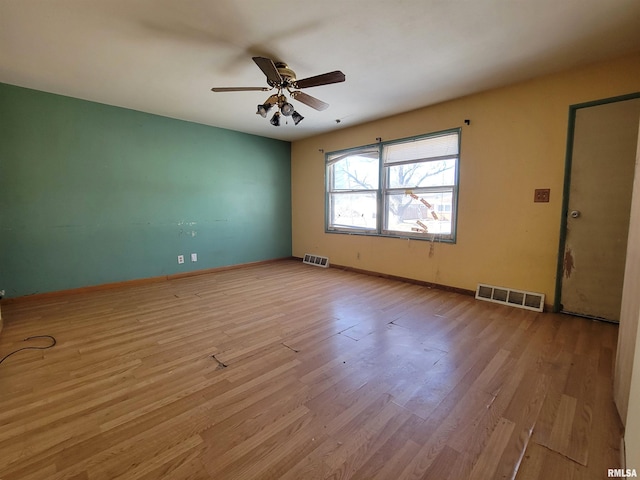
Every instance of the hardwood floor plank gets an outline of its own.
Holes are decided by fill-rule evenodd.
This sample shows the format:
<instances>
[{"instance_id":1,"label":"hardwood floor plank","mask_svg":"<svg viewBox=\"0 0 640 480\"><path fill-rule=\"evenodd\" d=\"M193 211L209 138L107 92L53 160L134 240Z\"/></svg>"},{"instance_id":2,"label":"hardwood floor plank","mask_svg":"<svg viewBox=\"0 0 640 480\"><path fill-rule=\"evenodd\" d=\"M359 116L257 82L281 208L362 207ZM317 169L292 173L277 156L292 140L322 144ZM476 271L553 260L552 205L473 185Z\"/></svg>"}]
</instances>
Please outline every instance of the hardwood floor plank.
<instances>
[{"instance_id":1,"label":"hardwood floor plank","mask_svg":"<svg viewBox=\"0 0 640 480\"><path fill-rule=\"evenodd\" d=\"M452 470L459 460L462 455L457 451L447 446L445 446L435 459L434 461L426 471L422 477L423 480L448 478Z\"/></svg>"},{"instance_id":2,"label":"hardwood floor plank","mask_svg":"<svg viewBox=\"0 0 640 480\"><path fill-rule=\"evenodd\" d=\"M398 471L398 465L402 465L403 469L406 464L402 459L407 451L414 451L413 457L419 449L419 445L410 439L420 431L420 427L424 424L424 420L414 414L410 414L402 424L396 427L396 421L403 418L403 416L396 416L390 426L393 431L389 437L368 458L353 474L351 478L365 480L371 479L376 477L383 478L388 478L393 476L391 472ZM388 477L381 476L385 471Z\"/></svg>"},{"instance_id":3,"label":"hardwood floor plank","mask_svg":"<svg viewBox=\"0 0 640 480\"><path fill-rule=\"evenodd\" d=\"M292 260L250 266L193 277L43 298L3 305L4 326L0 338L0 355L24 346L24 337L51 334L59 341L51 350L28 350L12 356L0 365L0 476L3 480L188 479L244 480L407 479L492 479L602 478L608 468L619 468L622 427L611 398L617 326L568 316L533 312L479 301L465 295L337 269L317 269Z\"/></svg>"},{"instance_id":4,"label":"hardwood floor plank","mask_svg":"<svg viewBox=\"0 0 640 480\"><path fill-rule=\"evenodd\" d=\"M422 442L422 446L418 454L407 464L398 478L402 479L421 478L444 448L449 437L462 426L473 422L474 418L482 414L492 402L494 397L477 389L464 388L451 393L458 398L452 409L448 409L442 414L433 412L424 427L434 426L434 430L427 436L420 438L414 435L414 439ZM456 396L463 390L465 392L462 398Z\"/></svg>"},{"instance_id":5,"label":"hardwood floor plank","mask_svg":"<svg viewBox=\"0 0 640 480\"><path fill-rule=\"evenodd\" d=\"M227 467L236 468L235 463L242 458L250 455L254 457L257 456L253 451L262 447L266 444L268 439L282 430L303 419L307 414L309 410L306 406L302 405L277 419L267 428L262 429L254 434L247 437L241 442L229 447L222 456L216 454L211 452L207 452L206 457L205 467L209 474L213 477L225 478L224 472Z\"/></svg>"},{"instance_id":6,"label":"hardwood floor plank","mask_svg":"<svg viewBox=\"0 0 640 480\"><path fill-rule=\"evenodd\" d=\"M556 417L553 426L548 444L544 446L562 454L566 453L569 447L576 409L577 399L562 393Z\"/></svg>"},{"instance_id":7,"label":"hardwood floor plank","mask_svg":"<svg viewBox=\"0 0 640 480\"><path fill-rule=\"evenodd\" d=\"M324 458L325 463L335 472L334 477L339 478L351 478L356 471L386 442L409 417L411 413L382 396L378 402L361 414L332 437L339 441L340 446Z\"/></svg>"},{"instance_id":8,"label":"hardwood floor plank","mask_svg":"<svg viewBox=\"0 0 640 480\"><path fill-rule=\"evenodd\" d=\"M553 479L571 480L598 479L606 478L606 472L591 472L585 467L552 450L534 443L532 443L528 449L515 480L530 480Z\"/></svg>"},{"instance_id":9,"label":"hardwood floor plank","mask_svg":"<svg viewBox=\"0 0 640 480\"><path fill-rule=\"evenodd\" d=\"M372 480L387 480L391 478L398 478L398 472L401 472L406 466L409 463L420 454L421 446L417 443L411 440L409 440L392 453L393 454L389 460L376 472L375 476L369 477L360 477L364 479L369 478Z\"/></svg>"},{"instance_id":10,"label":"hardwood floor plank","mask_svg":"<svg viewBox=\"0 0 640 480\"><path fill-rule=\"evenodd\" d=\"M470 475L469 480L483 480L489 478L493 478L500 459L511 437L515 424L507 419L501 418L496 427L493 431L486 446L475 463Z\"/></svg>"},{"instance_id":11,"label":"hardwood floor plank","mask_svg":"<svg viewBox=\"0 0 640 480\"><path fill-rule=\"evenodd\" d=\"M211 478L205 469L199 457L201 455L199 450L195 450L175 459L175 461L169 462L141 477L140 480L155 480L159 479L166 480L211 480ZM199 455L194 457L194 455Z\"/></svg>"},{"instance_id":12,"label":"hardwood floor plank","mask_svg":"<svg viewBox=\"0 0 640 480\"><path fill-rule=\"evenodd\" d=\"M179 443L168 449L160 452L155 456L146 460L132 468L129 468L123 473L118 476L113 476L110 472L106 471L103 465L94 466L94 469L88 471L89 478L109 480L113 479L128 480L136 480L153 475L153 478L163 478L167 470L172 468L168 465L177 459L181 459L185 454L192 458L199 454L202 449L202 440L198 434L184 441Z\"/></svg>"}]
</instances>

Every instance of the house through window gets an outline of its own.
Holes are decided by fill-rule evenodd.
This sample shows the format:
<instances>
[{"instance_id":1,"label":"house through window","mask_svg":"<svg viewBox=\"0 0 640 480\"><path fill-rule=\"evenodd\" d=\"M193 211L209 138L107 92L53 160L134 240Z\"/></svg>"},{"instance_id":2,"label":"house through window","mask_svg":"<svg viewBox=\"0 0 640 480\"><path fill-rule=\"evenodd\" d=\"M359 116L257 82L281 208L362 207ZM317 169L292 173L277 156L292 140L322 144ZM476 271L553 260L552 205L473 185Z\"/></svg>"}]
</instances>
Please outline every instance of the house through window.
<instances>
[{"instance_id":1,"label":"house through window","mask_svg":"<svg viewBox=\"0 0 640 480\"><path fill-rule=\"evenodd\" d=\"M456 223L460 130L456 129L412 138L380 143L375 145L329 153L326 157L326 228L328 232L433 239L454 242Z\"/></svg>"}]
</instances>

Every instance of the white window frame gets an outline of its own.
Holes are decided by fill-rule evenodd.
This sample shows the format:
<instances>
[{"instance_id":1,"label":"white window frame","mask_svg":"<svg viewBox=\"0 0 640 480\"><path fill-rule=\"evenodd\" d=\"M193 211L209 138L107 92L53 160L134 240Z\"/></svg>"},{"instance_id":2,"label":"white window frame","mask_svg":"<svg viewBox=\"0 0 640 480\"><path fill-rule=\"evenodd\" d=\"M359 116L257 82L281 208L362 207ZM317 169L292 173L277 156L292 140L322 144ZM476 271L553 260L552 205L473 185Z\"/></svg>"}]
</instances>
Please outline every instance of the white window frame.
<instances>
[{"instance_id":1,"label":"white window frame","mask_svg":"<svg viewBox=\"0 0 640 480\"><path fill-rule=\"evenodd\" d=\"M459 183L460 144L461 129L457 128L428 134L327 153L325 157L325 229L327 233L366 235L401 238L407 238L455 243L457 235L457 210ZM334 179L334 170L337 162L349 156L356 156L360 154L372 155L377 153L377 164L379 170L377 188L337 188ZM408 185L393 188L389 186L391 173L390 168L402 165L418 165L438 161L453 162L454 172L446 177L454 179L452 183L422 186ZM358 194L375 195L375 221L369 221L367 226L342 224L335 221L334 205L341 195ZM385 154L395 146L453 135L457 138L456 150L443 155L425 156L384 163ZM391 196L398 195L412 196L414 212L418 207L422 214L429 213L429 222L417 222L409 232L395 227L389 223L395 217L390 211L389 204ZM448 219L449 231L440 231L432 225L439 225L444 218L438 218L444 213ZM437 198L438 194L442 198L448 198L446 205L434 203L428 199ZM401 225L406 229L408 225Z\"/></svg>"}]
</instances>

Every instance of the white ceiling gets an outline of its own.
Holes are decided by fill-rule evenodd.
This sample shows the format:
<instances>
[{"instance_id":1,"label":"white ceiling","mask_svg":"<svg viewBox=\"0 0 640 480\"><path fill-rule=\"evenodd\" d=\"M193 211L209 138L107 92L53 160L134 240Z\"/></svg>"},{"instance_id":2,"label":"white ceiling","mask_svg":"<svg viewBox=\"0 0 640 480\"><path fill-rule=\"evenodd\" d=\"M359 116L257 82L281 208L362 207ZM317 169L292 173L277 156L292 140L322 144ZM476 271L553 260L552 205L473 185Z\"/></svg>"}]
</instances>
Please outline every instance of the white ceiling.
<instances>
[{"instance_id":1,"label":"white ceiling","mask_svg":"<svg viewBox=\"0 0 640 480\"><path fill-rule=\"evenodd\" d=\"M572 67L640 51L640 0L227 0L0 0L0 82L2 82L284 140L294 140ZM302 78L341 69L347 82L310 88L304 91L332 105L321 113L294 101L297 109L305 118L300 124L275 127L255 113L257 103L263 103L269 92L212 93L212 86L266 86L265 77L250 57L260 55L285 62Z\"/></svg>"}]
</instances>

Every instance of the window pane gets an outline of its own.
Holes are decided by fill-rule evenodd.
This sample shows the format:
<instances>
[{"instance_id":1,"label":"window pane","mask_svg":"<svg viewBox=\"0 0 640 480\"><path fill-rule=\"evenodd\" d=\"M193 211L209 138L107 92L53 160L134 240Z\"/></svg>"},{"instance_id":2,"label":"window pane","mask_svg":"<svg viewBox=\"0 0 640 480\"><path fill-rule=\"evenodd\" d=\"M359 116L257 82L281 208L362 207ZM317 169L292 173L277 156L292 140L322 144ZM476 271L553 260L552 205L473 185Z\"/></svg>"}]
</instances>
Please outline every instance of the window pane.
<instances>
[{"instance_id":1,"label":"window pane","mask_svg":"<svg viewBox=\"0 0 640 480\"><path fill-rule=\"evenodd\" d=\"M391 163L452 155L458 155L458 133L452 133L408 142L398 143L385 146L383 154L384 163Z\"/></svg>"},{"instance_id":2,"label":"window pane","mask_svg":"<svg viewBox=\"0 0 640 480\"><path fill-rule=\"evenodd\" d=\"M326 230L338 233L360 232L370 234L432 239L435 234L443 241L455 241L456 219L456 202L458 187L459 149L460 132L456 129L424 136L386 142L330 153L326 157Z\"/></svg>"},{"instance_id":3,"label":"window pane","mask_svg":"<svg viewBox=\"0 0 640 480\"><path fill-rule=\"evenodd\" d=\"M379 168L378 151L374 152L359 152L347 155L342 158L337 160L329 158L330 166L330 189L334 191L339 190L356 190L360 189L375 190L378 188Z\"/></svg>"},{"instance_id":4,"label":"window pane","mask_svg":"<svg viewBox=\"0 0 640 480\"><path fill-rule=\"evenodd\" d=\"M443 192L413 193L413 195L400 193L387 195L385 204L386 212L386 230L390 231L401 232L450 235L452 231L453 193L450 189Z\"/></svg>"},{"instance_id":5,"label":"window pane","mask_svg":"<svg viewBox=\"0 0 640 480\"><path fill-rule=\"evenodd\" d=\"M376 193L335 193L330 195L330 209L329 228L346 228L369 229L375 230L377 228L376 221L376 212L377 208Z\"/></svg>"},{"instance_id":6,"label":"window pane","mask_svg":"<svg viewBox=\"0 0 640 480\"><path fill-rule=\"evenodd\" d=\"M455 184L455 175L456 159L442 160L409 164L393 165L387 168L387 179L389 188L410 188L440 186L449 186Z\"/></svg>"}]
</instances>

